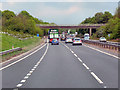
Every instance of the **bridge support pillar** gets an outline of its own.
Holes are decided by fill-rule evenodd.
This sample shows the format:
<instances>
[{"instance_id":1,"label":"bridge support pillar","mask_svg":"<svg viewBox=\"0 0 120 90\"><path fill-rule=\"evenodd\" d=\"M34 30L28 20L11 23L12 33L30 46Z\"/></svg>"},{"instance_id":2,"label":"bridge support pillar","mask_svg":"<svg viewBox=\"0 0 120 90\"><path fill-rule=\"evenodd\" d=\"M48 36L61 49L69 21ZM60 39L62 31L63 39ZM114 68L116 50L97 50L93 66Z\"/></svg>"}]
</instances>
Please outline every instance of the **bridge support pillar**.
<instances>
[{"instance_id":1,"label":"bridge support pillar","mask_svg":"<svg viewBox=\"0 0 120 90\"><path fill-rule=\"evenodd\" d=\"M92 28L90 28L89 30L89 34L91 37L92 33Z\"/></svg>"}]
</instances>

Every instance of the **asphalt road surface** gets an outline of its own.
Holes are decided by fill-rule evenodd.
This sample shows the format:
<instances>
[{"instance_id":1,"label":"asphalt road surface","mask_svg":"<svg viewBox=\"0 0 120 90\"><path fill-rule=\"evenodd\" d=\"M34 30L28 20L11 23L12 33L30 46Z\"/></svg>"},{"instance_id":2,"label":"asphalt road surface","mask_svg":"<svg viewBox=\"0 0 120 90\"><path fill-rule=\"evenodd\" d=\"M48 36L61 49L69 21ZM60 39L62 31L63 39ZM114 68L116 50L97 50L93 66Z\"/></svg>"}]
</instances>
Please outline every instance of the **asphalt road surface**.
<instances>
[{"instance_id":1,"label":"asphalt road surface","mask_svg":"<svg viewBox=\"0 0 120 90\"><path fill-rule=\"evenodd\" d=\"M7 67L2 69L2 87L5 88L17 88L15 87L22 88L118 88L118 60L116 57L100 52L90 48L85 45L79 46L72 46L72 44L66 44L62 42L58 45L52 45L48 43L47 43L39 50L35 52L27 57L22 59L18 62L15 63L13 62L9 64L6 64Z\"/></svg>"}]
</instances>

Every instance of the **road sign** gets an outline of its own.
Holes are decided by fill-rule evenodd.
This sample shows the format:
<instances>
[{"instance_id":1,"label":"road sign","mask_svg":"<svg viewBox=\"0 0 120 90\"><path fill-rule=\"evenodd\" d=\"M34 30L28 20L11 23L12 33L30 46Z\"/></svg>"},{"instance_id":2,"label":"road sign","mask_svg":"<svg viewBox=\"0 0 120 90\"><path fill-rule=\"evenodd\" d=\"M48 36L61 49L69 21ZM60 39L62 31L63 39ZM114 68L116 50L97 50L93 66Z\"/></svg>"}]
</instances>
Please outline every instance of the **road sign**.
<instances>
[{"instance_id":1,"label":"road sign","mask_svg":"<svg viewBox=\"0 0 120 90\"><path fill-rule=\"evenodd\" d=\"M39 34L37 34L37 37L39 37Z\"/></svg>"},{"instance_id":2,"label":"road sign","mask_svg":"<svg viewBox=\"0 0 120 90\"><path fill-rule=\"evenodd\" d=\"M110 37L110 34L108 34L108 37Z\"/></svg>"}]
</instances>

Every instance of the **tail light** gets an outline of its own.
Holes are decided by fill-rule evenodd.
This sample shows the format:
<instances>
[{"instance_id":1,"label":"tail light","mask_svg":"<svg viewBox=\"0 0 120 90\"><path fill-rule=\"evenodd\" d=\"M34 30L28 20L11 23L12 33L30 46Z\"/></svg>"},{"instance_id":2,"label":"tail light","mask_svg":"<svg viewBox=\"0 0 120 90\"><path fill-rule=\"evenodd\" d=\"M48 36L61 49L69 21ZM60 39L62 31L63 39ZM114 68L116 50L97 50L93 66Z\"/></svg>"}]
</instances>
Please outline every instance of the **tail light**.
<instances>
[{"instance_id":1,"label":"tail light","mask_svg":"<svg viewBox=\"0 0 120 90\"><path fill-rule=\"evenodd\" d=\"M72 41L75 42L75 40Z\"/></svg>"},{"instance_id":2,"label":"tail light","mask_svg":"<svg viewBox=\"0 0 120 90\"><path fill-rule=\"evenodd\" d=\"M79 41L82 42L82 40Z\"/></svg>"}]
</instances>

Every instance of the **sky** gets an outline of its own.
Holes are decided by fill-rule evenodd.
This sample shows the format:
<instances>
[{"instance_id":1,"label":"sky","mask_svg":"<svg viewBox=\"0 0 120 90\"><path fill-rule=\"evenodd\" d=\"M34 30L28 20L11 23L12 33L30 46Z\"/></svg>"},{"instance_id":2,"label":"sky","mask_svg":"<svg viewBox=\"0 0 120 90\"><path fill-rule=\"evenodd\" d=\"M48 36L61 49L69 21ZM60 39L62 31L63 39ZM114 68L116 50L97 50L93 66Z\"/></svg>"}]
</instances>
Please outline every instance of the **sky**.
<instances>
[{"instance_id":1,"label":"sky","mask_svg":"<svg viewBox=\"0 0 120 90\"><path fill-rule=\"evenodd\" d=\"M86 18L91 17L95 15L95 13L99 12L103 12L108 11L114 15L115 11L118 6L118 0L100 0L100 2L96 2L99 0L56 0L58 1L52 0L2 0L1 4L0 2L0 7L2 11L5 10L10 10L15 12L15 14L19 14L22 10L26 10L27 11L33 16L44 21L52 23L53 22L59 25L63 25L67 24L71 25L75 24L74 25L81 23Z\"/></svg>"}]
</instances>

